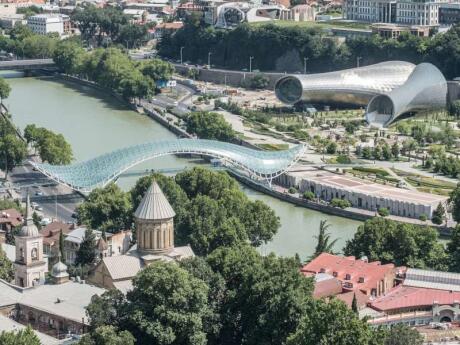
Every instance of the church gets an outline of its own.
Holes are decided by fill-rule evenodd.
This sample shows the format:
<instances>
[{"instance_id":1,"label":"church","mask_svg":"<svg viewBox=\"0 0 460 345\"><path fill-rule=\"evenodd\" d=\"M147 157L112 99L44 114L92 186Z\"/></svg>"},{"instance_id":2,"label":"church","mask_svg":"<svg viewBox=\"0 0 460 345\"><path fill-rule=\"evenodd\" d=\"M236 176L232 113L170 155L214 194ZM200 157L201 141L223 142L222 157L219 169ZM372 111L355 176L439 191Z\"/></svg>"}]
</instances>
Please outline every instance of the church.
<instances>
[{"instance_id":1,"label":"church","mask_svg":"<svg viewBox=\"0 0 460 345\"><path fill-rule=\"evenodd\" d=\"M87 281L97 286L109 289L115 288L125 293L132 288L132 278L142 269L153 262L158 260L169 261L176 261L195 256L190 246L174 247L174 220L175 212L156 181L153 181L140 203L134 214L137 242L126 254L117 256L105 257L101 260L91 274Z\"/></svg>"}]
</instances>

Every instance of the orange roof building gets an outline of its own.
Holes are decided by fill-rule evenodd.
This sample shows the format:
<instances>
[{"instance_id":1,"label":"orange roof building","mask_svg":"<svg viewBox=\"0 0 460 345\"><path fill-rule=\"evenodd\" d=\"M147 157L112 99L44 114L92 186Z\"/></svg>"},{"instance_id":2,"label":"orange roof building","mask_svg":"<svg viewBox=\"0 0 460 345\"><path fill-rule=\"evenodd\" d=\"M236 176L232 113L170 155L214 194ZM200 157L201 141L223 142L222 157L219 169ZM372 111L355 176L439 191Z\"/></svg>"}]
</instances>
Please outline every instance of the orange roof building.
<instances>
[{"instance_id":1,"label":"orange roof building","mask_svg":"<svg viewBox=\"0 0 460 345\"><path fill-rule=\"evenodd\" d=\"M302 267L301 271L304 275L309 276L321 273L329 274L338 279L342 284L342 292L347 292L359 290L364 294L368 296L381 296L391 289L394 285L396 274L396 270L393 264L382 265L379 261L372 262L368 262L366 258L361 259L357 259L353 256L345 257L326 253L322 253L316 258Z\"/></svg>"},{"instance_id":2,"label":"orange roof building","mask_svg":"<svg viewBox=\"0 0 460 345\"><path fill-rule=\"evenodd\" d=\"M22 224L23 219L21 215L16 209L13 208L0 211L0 230L8 231L15 227L16 227Z\"/></svg>"}]
</instances>

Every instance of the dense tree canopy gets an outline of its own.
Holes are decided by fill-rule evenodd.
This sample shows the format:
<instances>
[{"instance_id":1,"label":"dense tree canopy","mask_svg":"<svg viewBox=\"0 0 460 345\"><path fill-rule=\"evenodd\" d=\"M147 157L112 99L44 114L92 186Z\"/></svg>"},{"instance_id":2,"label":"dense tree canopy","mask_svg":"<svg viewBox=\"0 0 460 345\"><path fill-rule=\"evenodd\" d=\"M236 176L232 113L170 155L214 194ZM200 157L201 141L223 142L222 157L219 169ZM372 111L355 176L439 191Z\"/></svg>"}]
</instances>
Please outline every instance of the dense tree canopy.
<instances>
[{"instance_id":1,"label":"dense tree canopy","mask_svg":"<svg viewBox=\"0 0 460 345\"><path fill-rule=\"evenodd\" d=\"M208 287L203 281L194 277L185 270L176 265L163 262L155 262L150 265L140 272L133 280L133 290L128 292L127 299L130 305L128 320L128 327L135 336L138 344L181 345L206 345L206 336L204 322L209 311L207 304L208 292Z\"/></svg>"},{"instance_id":2,"label":"dense tree canopy","mask_svg":"<svg viewBox=\"0 0 460 345\"><path fill-rule=\"evenodd\" d=\"M41 344L40 340L33 330L30 326L25 328L18 331L14 331L8 332L4 331L0 333L0 344L5 345L39 345Z\"/></svg>"},{"instance_id":3,"label":"dense tree canopy","mask_svg":"<svg viewBox=\"0 0 460 345\"><path fill-rule=\"evenodd\" d=\"M153 179L156 178L176 213L175 222L175 240L177 245L183 245L190 244L196 253L202 255L212 252L215 248L249 242L254 246L258 246L272 239L280 226L279 219L271 208L261 201L250 201L240 189L238 183L225 172L216 172L201 168L195 168L176 174L175 179L159 177L155 175L139 179L131 193L131 197L136 207Z\"/></svg>"},{"instance_id":4,"label":"dense tree canopy","mask_svg":"<svg viewBox=\"0 0 460 345\"><path fill-rule=\"evenodd\" d=\"M94 189L88 196L83 203L79 204L76 210L78 222L86 225L93 229L104 229L113 232L131 228L132 220L132 207L129 195L121 190L115 183L111 183L107 187Z\"/></svg>"},{"instance_id":5,"label":"dense tree canopy","mask_svg":"<svg viewBox=\"0 0 460 345\"><path fill-rule=\"evenodd\" d=\"M13 263L9 260L4 251L0 246L0 279L2 279L8 282L12 281L14 277L14 268Z\"/></svg>"},{"instance_id":6,"label":"dense tree canopy","mask_svg":"<svg viewBox=\"0 0 460 345\"><path fill-rule=\"evenodd\" d=\"M222 141L231 141L235 138L235 134L230 124L226 121L222 115L214 112L193 112L188 116L186 120L187 126L187 132L192 134L196 134L199 138L206 139L210 139Z\"/></svg>"},{"instance_id":7,"label":"dense tree canopy","mask_svg":"<svg viewBox=\"0 0 460 345\"><path fill-rule=\"evenodd\" d=\"M85 335L82 338L78 343L78 345L135 345L135 338L127 331L117 332L116 328L112 326L102 326L97 328L92 332Z\"/></svg>"},{"instance_id":8,"label":"dense tree canopy","mask_svg":"<svg viewBox=\"0 0 460 345\"><path fill-rule=\"evenodd\" d=\"M84 266L85 265L91 265L95 262L96 258L95 246L96 244L96 237L92 229L86 229L85 232L84 237L82 241L76 254L75 264Z\"/></svg>"},{"instance_id":9,"label":"dense tree canopy","mask_svg":"<svg viewBox=\"0 0 460 345\"><path fill-rule=\"evenodd\" d=\"M442 244L438 240L438 234L436 230L427 226L421 226L397 222L380 217L376 217L359 226L358 230L355 234L353 239L347 241L344 251L344 255L353 255L357 257L367 256L370 261L380 261L383 263L394 263L397 267L402 265L417 268L430 268L438 270L447 270L447 255Z\"/></svg>"},{"instance_id":10,"label":"dense tree canopy","mask_svg":"<svg viewBox=\"0 0 460 345\"><path fill-rule=\"evenodd\" d=\"M43 162L47 162L54 165L65 165L70 163L73 158L73 153L70 144L67 142L62 134L57 134L47 128L37 127L33 124L25 126L24 133L24 137L28 143L38 152Z\"/></svg>"},{"instance_id":11,"label":"dense tree canopy","mask_svg":"<svg viewBox=\"0 0 460 345\"><path fill-rule=\"evenodd\" d=\"M9 115L7 114L4 116L0 116L0 168L6 172L6 175L10 171L17 165L21 164L27 155L27 147L25 142L19 137L17 129L13 127L12 123L9 119Z\"/></svg>"},{"instance_id":12,"label":"dense tree canopy","mask_svg":"<svg viewBox=\"0 0 460 345\"><path fill-rule=\"evenodd\" d=\"M274 24L252 26L244 23L233 30L224 30L201 26L196 20L189 20L187 24L174 35L165 37L160 43L159 52L162 56L179 58L181 46L183 48L183 59L205 64L208 52L212 52L213 64L224 67L235 69L249 68L249 57L253 56L252 65L253 69L295 72L303 70L303 58L308 58L307 68L310 73L325 72L355 66L357 56L361 57L362 66L390 60L398 60L409 61L417 64L424 61L432 62L450 79L460 75L460 54L457 48L460 41L460 25L454 26L446 33L427 38L409 34L402 34L396 39L383 38L379 36L348 38L344 44L330 38L320 29L297 26L282 27Z\"/></svg>"}]
</instances>

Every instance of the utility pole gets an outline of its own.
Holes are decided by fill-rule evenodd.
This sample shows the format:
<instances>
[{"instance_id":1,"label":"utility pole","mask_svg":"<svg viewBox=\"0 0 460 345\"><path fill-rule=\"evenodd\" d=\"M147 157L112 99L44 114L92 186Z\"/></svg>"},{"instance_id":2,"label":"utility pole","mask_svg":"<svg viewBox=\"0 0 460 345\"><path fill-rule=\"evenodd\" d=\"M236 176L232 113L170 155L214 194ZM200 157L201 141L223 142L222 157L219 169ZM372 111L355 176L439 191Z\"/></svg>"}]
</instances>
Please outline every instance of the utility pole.
<instances>
[{"instance_id":1,"label":"utility pole","mask_svg":"<svg viewBox=\"0 0 460 345\"><path fill-rule=\"evenodd\" d=\"M184 47L183 45L180 49L180 63L182 66L183 62L183 51Z\"/></svg>"},{"instance_id":2,"label":"utility pole","mask_svg":"<svg viewBox=\"0 0 460 345\"><path fill-rule=\"evenodd\" d=\"M307 74L307 62L308 58L304 57L304 74Z\"/></svg>"},{"instance_id":3,"label":"utility pole","mask_svg":"<svg viewBox=\"0 0 460 345\"><path fill-rule=\"evenodd\" d=\"M363 58L359 56L357 58L357 66L359 69L360 65L360 60Z\"/></svg>"},{"instance_id":4,"label":"utility pole","mask_svg":"<svg viewBox=\"0 0 460 345\"><path fill-rule=\"evenodd\" d=\"M251 56L249 58L249 71L251 74L252 70L252 61L254 58L255 57Z\"/></svg>"},{"instance_id":5,"label":"utility pole","mask_svg":"<svg viewBox=\"0 0 460 345\"><path fill-rule=\"evenodd\" d=\"M211 58L212 53L210 52L208 52L208 68L211 68L210 58Z\"/></svg>"}]
</instances>

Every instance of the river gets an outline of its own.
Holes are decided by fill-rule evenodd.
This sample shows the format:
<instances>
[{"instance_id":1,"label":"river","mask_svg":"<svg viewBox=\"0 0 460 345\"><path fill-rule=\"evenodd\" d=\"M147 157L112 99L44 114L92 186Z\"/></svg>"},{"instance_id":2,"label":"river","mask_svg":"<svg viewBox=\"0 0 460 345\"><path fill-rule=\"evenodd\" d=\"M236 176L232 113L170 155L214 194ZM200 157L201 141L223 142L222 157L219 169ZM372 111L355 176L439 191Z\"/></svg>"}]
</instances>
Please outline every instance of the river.
<instances>
[{"instance_id":1,"label":"river","mask_svg":"<svg viewBox=\"0 0 460 345\"><path fill-rule=\"evenodd\" d=\"M148 117L130 110L112 97L91 88L65 82L58 81L53 78L19 78L8 79L12 89L11 95L5 102L12 114L14 123L22 129L28 124L33 123L63 134L72 146L76 161L85 160L115 149L152 140L171 139L176 136ZM273 251L279 255L290 256L298 253L303 260L313 252L316 242L314 238L318 230L320 220L324 219L328 220L333 238L338 238L335 250L340 251L347 240L351 238L360 222L333 216L295 206L255 191L242 187L249 198L262 200L275 210L281 221L281 227L273 241L260 248L263 253ZM196 162L167 155L144 163L132 168L137 171L148 169L177 168L198 164ZM130 176L122 176L117 182L125 190L132 186L138 177ZM21 76L20 74L10 73L5 76Z\"/></svg>"}]
</instances>

